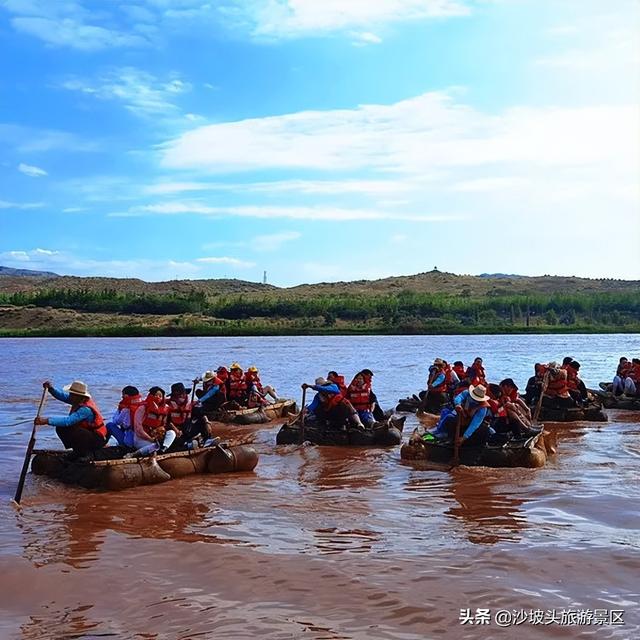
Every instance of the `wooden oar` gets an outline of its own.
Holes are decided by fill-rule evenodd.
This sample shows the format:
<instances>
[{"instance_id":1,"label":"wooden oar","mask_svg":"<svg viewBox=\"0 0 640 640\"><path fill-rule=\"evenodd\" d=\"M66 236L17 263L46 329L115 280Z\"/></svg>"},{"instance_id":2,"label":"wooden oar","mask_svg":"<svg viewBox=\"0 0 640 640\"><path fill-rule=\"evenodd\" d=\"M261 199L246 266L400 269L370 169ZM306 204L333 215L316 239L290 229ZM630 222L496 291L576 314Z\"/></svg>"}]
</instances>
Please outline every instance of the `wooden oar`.
<instances>
[{"instance_id":1,"label":"wooden oar","mask_svg":"<svg viewBox=\"0 0 640 640\"><path fill-rule=\"evenodd\" d=\"M301 445L304 441L304 437L305 415L305 409L306 393L307 387L303 386L301 406L300 419L300 437L299 441Z\"/></svg>"},{"instance_id":2,"label":"wooden oar","mask_svg":"<svg viewBox=\"0 0 640 640\"><path fill-rule=\"evenodd\" d=\"M545 374L543 381L543 383L540 394L532 420L533 425L536 426L538 425L538 420L541 409L544 394L547 388L548 384L548 374Z\"/></svg>"},{"instance_id":3,"label":"wooden oar","mask_svg":"<svg viewBox=\"0 0 640 640\"><path fill-rule=\"evenodd\" d=\"M36 440L35 436L36 432L36 419L39 418L46 399L48 389L45 387L43 390L36 417L33 422L33 426L21 472L18 485L14 499L14 502L19 505L21 498L24 484L29 466L31 455L35 446Z\"/></svg>"},{"instance_id":4,"label":"wooden oar","mask_svg":"<svg viewBox=\"0 0 640 640\"><path fill-rule=\"evenodd\" d=\"M419 405L418 409L416 413L418 415L424 414L427 402L428 397L431 389L428 386L422 399Z\"/></svg>"},{"instance_id":5,"label":"wooden oar","mask_svg":"<svg viewBox=\"0 0 640 640\"><path fill-rule=\"evenodd\" d=\"M454 455L452 464L452 468L459 465L459 455L460 439L460 435L461 421L462 415L459 413L457 417L455 430L454 447Z\"/></svg>"}]
</instances>

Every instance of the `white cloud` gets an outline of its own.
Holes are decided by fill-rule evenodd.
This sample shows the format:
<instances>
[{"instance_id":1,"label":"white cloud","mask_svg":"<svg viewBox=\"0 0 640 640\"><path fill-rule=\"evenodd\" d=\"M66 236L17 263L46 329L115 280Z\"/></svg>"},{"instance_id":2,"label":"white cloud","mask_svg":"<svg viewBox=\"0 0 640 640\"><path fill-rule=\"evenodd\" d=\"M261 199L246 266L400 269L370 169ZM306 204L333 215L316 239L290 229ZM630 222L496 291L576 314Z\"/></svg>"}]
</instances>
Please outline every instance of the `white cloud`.
<instances>
[{"instance_id":1,"label":"white cloud","mask_svg":"<svg viewBox=\"0 0 640 640\"><path fill-rule=\"evenodd\" d=\"M244 13L244 18L253 24L254 35L278 38L289 38L314 35L386 24L445 17L464 16L470 13L469 3L463 0L352 0L348 2L341 0L260 0L251 2L238 2L238 10ZM238 11L232 15L238 20Z\"/></svg>"},{"instance_id":2,"label":"white cloud","mask_svg":"<svg viewBox=\"0 0 640 640\"><path fill-rule=\"evenodd\" d=\"M18 153L37 153L60 150L79 152L95 152L101 150L101 142L85 140L70 132L50 129L41 129L12 124L0 123L0 141L13 146Z\"/></svg>"},{"instance_id":3,"label":"white cloud","mask_svg":"<svg viewBox=\"0 0 640 640\"><path fill-rule=\"evenodd\" d=\"M24 174L30 177L41 177L49 175L45 170L36 166L30 165L21 162L18 166L18 170Z\"/></svg>"},{"instance_id":4,"label":"white cloud","mask_svg":"<svg viewBox=\"0 0 640 640\"><path fill-rule=\"evenodd\" d=\"M148 72L132 67L125 67L115 69L101 75L94 82L77 78L68 79L61 84L62 88L92 96L101 100L116 101L122 103L126 109L139 116L175 115L179 111L179 107L173 102L176 96L191 90L191 85L177 77L173 77L166 80L160 80Z\"/></svg>"},{"instance_id":5,"label":"white cloud","mask_svg":"<svg viewBox=\"0 0 640 640\"><path fill-rule=\"evenodd\" d=\"M255 236L250 242L250 244L254 250L264 252L279 250L284 244L299 239L302 233L294 231L285 231L283 232Z\"/></svg>"},{"instance_id":6,"label":"white cloud","mask_svg":"<svg viewBox=\"0 0 640 640\"><path fill-rule=\"evenodd\" d=\"M369 44L378 44L382 43L382 38L375 34L370 32L354 32L351 34L354 44L359 46L363 46Z\"/></svg>"},{"instance_id":7,"label":"white cloud","mask_svg":"<svg viewBox=\"0 0 640 640\"><path fill-rule=\"evenodd\" d=\"M135 206L126 211L110 213L109 217L131 217L147 215L169 215L192 214L216 217L232 216L265 219L322 220L326 221L377 220L391 220L421 222L447 222L465 219L465 217L453 214L446 215L438 214L394 213L372 209L360 209L333 207L307 206L271 206L267 205L233 206L212 206L198 202L187 201L187 202L172 201L148 205Z\"/></svg>"},{"instance_id":8,"label":"white cloud","mask_svg":"<svg viewBox=\"0 0 640 640\"><path fill-rule=\"evenodd\" d=\"M607 170L612 165L637 169L636 140L639 134L638 111L633 105L611 105L577 108L545 107L525 107L509 109L498 115L483 112L456 101L447 93L433 92L389 105L368 105L349 110L309 111L198 127L163 145L161 163L167 169L190 169L213 173L276 169L301 169L341 171L365 170L418 176L464 168L517 167L520 174L539 167L567 168L588 166Z\"/></svg>"},{"instance_id":9,"label":"white cloud","mask_svg":"<svg viewBox=\"0 0 640 640\"><path fill-rule=\"evenodd\" d=\"M31 250L16 250L0 252L0 259L6 266L17 266L37 270L46 270L58 273L84 276L129 277L134 274L138 277L151 281L166 280L177 278L204 277L212 275L208 264L190 261L139 259L117 260L108 260L92 259L74 255L64 252L45 249L33 249ZM246 267L245 263L236 264L232 262L219 263L233 269Z\"/></svg>"},{"instance_id":10,"label":"white cloud","mask_svg":"<svg viewBox=\"0 0 640 640\"><path fill-rule=\"evenodd\" d=\"M44 203L40 202L28 203L18 203L2 200L0 200L0 209L11 209L26 210L40 208L44 207Z\"/></svg>"},{"instance_id":11,"label":"white cloud","mask_svg":"<svg viewBox=\"0 0 640 640\"><path fill-rule=\"evenodd\" d=\"M33 16L17 17L11 19L11 24L16 30L36 37L50 45L71 48L86 51L94 51L117 47L144 46L149 42L139 35L118 31L100 26L87 24L70 17L53 19L45 17Z\"/></svg>"},{"instance_id":12,"label":"white cloud","mask_svg":"<svg viewBox=\"0 0 640 640\"><path fill-rule=\"evenodd\" d=\"M196 262L200 263L209 264L219 264L226 265L238 268L249 268L255 266L255 263L241 260L235 258L229 257L204 257L200 258L196 258Z\"/></svg>"}]
</instances>

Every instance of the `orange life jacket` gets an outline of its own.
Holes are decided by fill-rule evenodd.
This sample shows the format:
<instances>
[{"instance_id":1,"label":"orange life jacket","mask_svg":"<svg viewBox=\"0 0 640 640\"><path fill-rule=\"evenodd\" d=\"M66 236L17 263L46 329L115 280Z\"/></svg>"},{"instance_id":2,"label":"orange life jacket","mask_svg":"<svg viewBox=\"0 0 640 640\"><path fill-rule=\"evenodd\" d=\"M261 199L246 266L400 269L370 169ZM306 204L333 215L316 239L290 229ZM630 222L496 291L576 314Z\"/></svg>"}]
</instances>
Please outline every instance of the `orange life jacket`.
<instances>
[{"instance_id":1,"label":"orange life jacket","mask_svg":"<svg viewBox=\"0 0 640 640\"><path fill-rule=\"evenodd\" d=\"M353 406L357 411L371 411L371 406L370 398L371 390L371 383L364 382L361 386L356 385L355 380L349 385L347 392L347 397Z\"/></svg>"},{"instance_id":2,"label":"orange life jacket","mask_svg":"<svg viewBox=\"0 0 640 640\"><path fill-rule=\"evenodd\" d=\"M569 397L569 389L567 379L566 371L560 369L560 373L554 377L550 376L548 382L545 394L550 397L558 397L565 398Z\"/></svg>"},{"instance_id":3,"label":"orange life jacket","mask_svg":"<svg viewBox=\"0 0 640 640\"><path fill-rule=\"evenodd\" d=\"M346 397L347 392L347 388L345 384L344 376L340 375L336 376L334 376L334 379L330 382L337 385L339 389L341 394Z\"/></svg>"},{"instance_id":4,"label":"orange life jacket","mask_svg":"<svg viewBox=\"0 0 640 640\"><path fill-rule=\"evenodd\" d=\"M577 371L571 367L567 366L566 373L567 371L567 385L568 389L573 390L578 390L578 383L579 379Z\"/></svg>"},{"instance_id":5,"label":"orange life jacket","mask_svg":"<svg viewBox=\"0 0 640 640\"><path fill-rule=\"evenodd\" d=\"M72 413L81 407L89 407L93 413L93 420L83 420L76 425L91 431L94 431L104 438L107 438L107 429L103 418L98 408L92 399L86 398L78 405L71 408L70 413Z\"/></svg>"},{"instance_id":6,"label":"orange life jacket","mask_svg":"<svg viewBox=\"0 0 640 640\"><path fill-rule=\"evenodd\" d=\"M163 437L166 431L165 425L169 409L165 403L158 404L157 400L153 396L148 396L145 401L144 415L142 421L142 426L145 432L150 435L153 439L159 439Z\"/></svg>"},{"instance_id":7,"label":"orange life jacket","mask_svg":"<svg viewBox=\"0 0 640 640\"><path fill-rule=\"evenodd\" d=\"M133 429L134 423L134 416L137 409L145 402L139 394L135 396L126 396L122 398L118 405L118 411L122 411L123 409L127 409L129 413L130 423L130 428Z\"/></svg>"},{"instance_id":8,"label":"orange life jacket","mask_svg":"<svg viewBox=\"0 0 640 640\"><path fill-rule=\"evenodd\" d=\"M486 375L484 367L481 365L473 365L468 368L466 373L466 377L470 378L470 384L474 386L481 384L486 386Z\"/></svg>"},{"instance_id":9,"label":"orange life jacket","mask_svg":"<svg viewBox=\"0 0 640 640\"><path fill-rule=\"evenodd\" d=\"M247 383L243 375L238 376L231 374L227 380L228 390L227 396L229 400L233 400L241 403L246 399L247 387Z\"/></svg>"},{"instance_id":10,"label":"orange life jacket","mask_svg":"<svg viewBox=\"0 0 640 640\"><path fill-rule=\"evenodd\" d=\"M179 428L191 417L192 405L188 399L182 404L179 404L177 401L173 400L169 397L167 401L168 413L169 418L172 425Z\"/></svg>"},{"instance_id":11,"label":"orange life jacket","mask_svg":"<svg viewBox=\"0 0 640 640\"><path fill-rule=\"evenodd\" d=\"M247 386L247 389L250 389L253 384L256 387L260 393L264 393L263 390L263 386L261 382L258 374L251 372L245 372L245 382Z\"/></svg>"},{"instance_id":12,"label":"orange life jacket","mask_svg":"<svg viewBox=\"0 0 640 640\"><path fill-rule=\"evenodd\" d=\"M461 382L465 379L466 375L465 368L463 364L462 366L458 365L459 366L453 366L452 370L455 372L458 377Z\"/></svg>"}]
</instances>

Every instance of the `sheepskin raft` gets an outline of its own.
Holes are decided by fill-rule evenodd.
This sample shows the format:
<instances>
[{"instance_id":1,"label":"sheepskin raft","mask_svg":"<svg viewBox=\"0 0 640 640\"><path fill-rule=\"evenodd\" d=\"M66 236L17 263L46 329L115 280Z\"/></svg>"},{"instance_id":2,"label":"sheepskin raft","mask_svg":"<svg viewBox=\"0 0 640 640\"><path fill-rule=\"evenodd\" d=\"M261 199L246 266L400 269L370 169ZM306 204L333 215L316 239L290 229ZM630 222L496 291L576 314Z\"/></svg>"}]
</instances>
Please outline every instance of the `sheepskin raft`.
<instances>
[{"instance_id":1,"label":"sheepskin raft","mask_svg":"<svg viewBox=\"0 0 640 640\"><path fill-rule=\"evenodd\" d=\"M400 444L402 437L402 430L407 416L402 417L391 417L382 422L378 422L364 430L346 427L338 428L327 426L323 423L311 422L305 425L303 440L318 445L341 446L359 446L388 447ZM299 423L295 423L283 425L276 436L276 443L280 445L301 443L301 431Z\"/></svg>"},{"instance_id":2,"label":"sheepskin raft","mask_svg":"<svg viewBox=\"0 0 640 640\"><path fill-rule=\"evenodd\" d=\"M262 407L227 410L223 409L207 413L207 417L211 420L224 423L249 424L260 424L269 422L297 412L297 408L295 400L282 400Z\"/></svg>"},{"instance_id":3,"label":"sheepskin raft","mask_svg":"<svg viewBox=\"0 0 640 640\"><path fill-rule=\"evenodd\" d=\"M601 390L588 389L591 393L599 398L605 408L636 411L640 411L640 396L624 396L624 397L615 395L611 390L613 384L601 382L600 385Z\"/></svg>"},{"instance_id":4,"label":"sheepskin raft","mask_svg":"<svg viewBox=\"0 0 640 640\"><path fill-rule=\"evenodd\" d=\"M211 473L215 474L253 470L258 463L258 454L252 446L243 445L226 447L222 445L147 457L127 459L107 459L84 462L71 460L68 451L52 450L35 450L31 466L32 472L37 475L45 475L59 480L67 484L74 484L90 489L119 490L144 485L154 484L196 473ZM110 447L103 450L108 457L109 449L120 449L116 447Z\"/></svg>"},{"instance_id":5,"label":"sheepskin raft","mask_svg":"<svg viewBox=\"0 0 640 640\"><path fill-rule=\"evenodd\" d=\"M547 453L555 453L555 446L545 442L545 433L544 431L526 440L520 441L511 441L499 446L470 447L466 446L459 447L459 463L469 466L539 468L545 465L547 458ZM422 432L419 428L414 431L407 444L403 445L401 449L401 458L405 460L427 460L432 462L450 464L454 461L454 447L452 442L424 441L422 437Z\"/></svg>"}]
</instances>

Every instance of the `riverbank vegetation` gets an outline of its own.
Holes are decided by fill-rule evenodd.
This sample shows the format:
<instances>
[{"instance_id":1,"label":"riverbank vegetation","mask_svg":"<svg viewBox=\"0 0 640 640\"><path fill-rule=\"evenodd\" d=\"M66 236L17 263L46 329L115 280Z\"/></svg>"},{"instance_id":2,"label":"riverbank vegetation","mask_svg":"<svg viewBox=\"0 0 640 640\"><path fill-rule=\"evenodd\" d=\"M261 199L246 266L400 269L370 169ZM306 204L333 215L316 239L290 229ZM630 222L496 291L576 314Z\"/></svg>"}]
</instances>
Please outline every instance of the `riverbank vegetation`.
<instances>
[{"instance_id":1,"label":"riverbank vegetation","mask_svg":"<svg viewBox=\"0 0 640 640\"><path fill-rule=\"evenodd\" d=\"M171 335L292 335L319 334L463 334L486 333L589 333L640 332L640 291L509 294L499 289L480 296L469 291L454 295L418 292L405 289L391 293L324 293L293 296L285 289L270 289L260 293L211 295L196 290L185 293L142 293L122 292L115 289L64 289L50 287L0 295L4 318L16 317L0 324L0 335L23 336L87 335L100 336ZM57 318L55 310L66 311L66 316Z\"/></svg>"}]
</instances>

